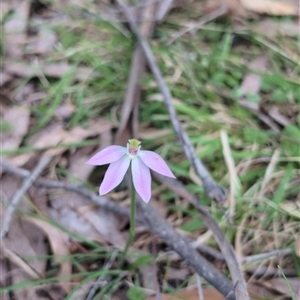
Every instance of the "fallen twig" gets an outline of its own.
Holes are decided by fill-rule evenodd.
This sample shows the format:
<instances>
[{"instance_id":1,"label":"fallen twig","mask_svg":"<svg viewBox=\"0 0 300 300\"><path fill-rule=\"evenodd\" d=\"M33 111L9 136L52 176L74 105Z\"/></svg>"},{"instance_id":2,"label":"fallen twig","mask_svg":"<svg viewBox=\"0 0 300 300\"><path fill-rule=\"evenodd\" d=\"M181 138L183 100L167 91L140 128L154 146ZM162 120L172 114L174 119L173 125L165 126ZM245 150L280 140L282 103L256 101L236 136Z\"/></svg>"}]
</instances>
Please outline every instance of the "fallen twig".
<instances>
[{"instance_id":1,"label":"fallen twig","mask_svg":"<svg viewBox=\"0 0 300 300\"><path fill-rule=\"evenodd\" d=\"M242 98L239 100L239 104L253 112L260 120L277 133L281 132L279 126L275 123L273 122L271 118L260 111L259 108L258 104L249 102L249 101L244 98Z\"/></svg>"},{"instance_id":2,"label":"fallen twig","mask_svg":"<svg viewBox=\"0 0 300 300\"><path fill-rule=\"evenodd\" d=\"M62 189L74 192L79 194L100 206L110 211L119 215L123 215L129 217L129 209L121 207L117 205L105 197L98 196L93 192L87 189L80 185L65 183L67 182L60 182L52 180L44 179L38 179L32 184L39 187L43 187L53 189ZM2 166L3 170L20 178L27 178L32 173L29 171L21 168L17 168L3 161L0 161L0 165ZM136 221L142 223L140 224L145 224L144 218L136 217Z\"/></svg>"},{"instance_id":3,"label":"fallen twig","mask_svg":"<svg viewBox=\"0 0 300 300\"><path fill-rule=\"evenodd\" d=\"M144 209L144 215L147 219L135 216L137 221L149 227L151 231L157 234L173 249L193 268L197 271L197 273L205 278L223 294L227 295L233 291L233 286L229 280L221 273L215 269L194 249L190 246L188 241L176 232L174 230L166 221L162 219L153 208L145 206ZM102 207L107 209L114 213L129 216L129 210L121 207L107 199L108 198L98 196L82 186L49 180L43 179L37 179L33 184L40 187L50 188L63 189L75 192L83 196ZM0 165L2 166L3 170L18 177L23 178L29 177L31 173L25 169L17 168L8 164L3 161L0 161ZM235 300L235 297L233 293L228 299L231 300Z\"/></svg>"},{"instance_id":4,"label":"fallen twig","mask_svg":"<svg viewBox=\"0 0 300 300\"><path fill-rule=\"evenodd\" d=\"M174 0L162 0L164 1L160 1L159 5L160 5L156 15L156 20L159 21L164 20L162 19L166 16L172 5Z\"/></svg>"},{"instance_id":5,"label":"fallen twig","mask_svg":"<svg viewBox=\"0 0 300 300\"><path fill-rule=\"evenodd\" d=\"M293 251L291 251L293 250L288 248L286 249L282 249L274 250L269 252L252 255L242 257L240 261L240 262L244 264L245 263L257 261L270 259L276 257L280 256L291 255Z\"/></svg>"},{"instance_id":6,"label":"fallen twig","mask_svg":"<svg viewBox=\"0 0 300 300\"><path fill-rule=\"evenodd\" d=\"M16 207L22 198L22 197L27 191L39 175L41 173L51 160L53 158L50 156L44 156L39 162L35 169L33 171L24 181L22 185L19 190L15 193L11 200L11 202L6 211L5 214L2 225L0 235L0 240L1 242L4 237L9 230L9 226L11 219L12 215Z\"/></svg>"},{"instance_id":7,"label":"fallen twig","mask_svg":"<svg viewBox=\"0 0 300 300\"><path fill-rule=\"evenodd\" d=\"M150 68L157 81L160 90L164 98L165 103L170 116L170 119L185 154L188 159L198 175L201 179L206 193L213 199L218 203L223 203L227 197L227 193L225 189L217 185L201 161L197 156L195 152L194 148L190 140L178 119L176 112L172 103L172 97L169 89L159 69L154 56L147 40L143 36L140 31L133 15L130 9L126 6L122 0L117 1L121 7L132 29L136 35L143 50Z\"/></svg>"},{"instance_id":8,"label":"fallen twig","mask_svg":"<svg viewBox=\"0 0 300 300\"><path fill-rule=\"evenodd\" d=\"M196 275L196 280L197 284L198 294L199 300L204 300L203 293L202 285L201 281L201 277L198 275Z\"/></svg>"},{"instance_id":9,"label":"fallen twig","mask_svg":"<svg viewBox=\"0 0 300 300\"><path fill-rule=\"evenodd\" d=\"M125 98L123 102L122 108L121 119L120 123L116 137L116 143L122 145L126 143L128 139L137 136L138 126L138 112L140 99L141 89L140 84L140 80L145 70L146 65L145 58L143 51L140 45L137 45L133 53L129 77ZM156 3L152 3L144 7L142 12L141 12L143 20L144 20L140 26L141 33L146 37L152 34L154 26L154 21L150 21L154 18L155 14Z\"/></svg>"},{"instance_id":10,"label":"fallen twig","mask_svg":"<svg viewBox=\"0 0 300 300\"><path fill-rule=\"evenodd\" d=\"M246 270L248 274L251 274L251 278L260 278L264 277L265 278L282 277L282 274L283 274L287 277L297 277L298 275L297 271L296 270L286 269L282 269L282 271L281 273L280 269L268 266L264 266L260 265L261 266L252 266L247 268Z\"/></svg>"},{"instance_id":11,"label":"fallen twig","mask_svg":"<svg viewBox=\"0 0 300 300\"><path fill-rule=\"evenodd\" d=\"M239 264L244 264L262 261L263 260L267 260L272 259L277 257L289 255L293 253L293 250L289 248L285 248L287 249L282 249L274 250L269 252L245 256L238 260ZM222 252L204 244L196 245L196 247L194 242L190 242L191 246L196 249L200 251L199 252L210 256L216 260L223 262L227 262L226 261L222 253ZM171 257L174 259L178 259L178 255L175 252L171 251L169 252L161 255L162 257L166 256ZM243 270L248 271L248 267L246 265ZM249 269L251 268L250 266Z\"/></svg>"},{"instance_id":12,"label":"fallen twig","mask_svg":"<svg viewBox=\"0 0 300 300\"><path fill-rule=\"evenodd\" d=\"M251 255L242 257L243 258L238 259L239 264L244 264L256 262L264 260L267 260L282 256L291 255L293 252L293 250L289 248L285 248L287 249L281 249L275 250L268 252ZM197 251L198 250L202 253L209 255L215 259L221 261L226 261L222 253L219 251L206 245L202 244L196 247ZM245 270L248 271L248 267L245 267ZM190 244L193 246L193 243Z\"/></svg>"},{"instance_id":13,"label":"fallen twig","mask_svg":"<svg viewBox=\"0 0 300 300\"><path fill-rule=\"evenodd\" d=\"M145 204L137 194L137 198L141 201L138 201L138 205L142 212L149 226L153 232L157 234L166 244L174 250L184 259L187 264L193 268L198 274L204 278L217 289L225 296L230 295L228 298L230 300L239 299L246 299L244 298L236 298L234 291L234 287L230 281L221 273L217 270L203 257L194 249L191 246L187 240L178 233L161 217L159 215L156 210L152 208L151 204Z\"/></svg>"}]
</instances>

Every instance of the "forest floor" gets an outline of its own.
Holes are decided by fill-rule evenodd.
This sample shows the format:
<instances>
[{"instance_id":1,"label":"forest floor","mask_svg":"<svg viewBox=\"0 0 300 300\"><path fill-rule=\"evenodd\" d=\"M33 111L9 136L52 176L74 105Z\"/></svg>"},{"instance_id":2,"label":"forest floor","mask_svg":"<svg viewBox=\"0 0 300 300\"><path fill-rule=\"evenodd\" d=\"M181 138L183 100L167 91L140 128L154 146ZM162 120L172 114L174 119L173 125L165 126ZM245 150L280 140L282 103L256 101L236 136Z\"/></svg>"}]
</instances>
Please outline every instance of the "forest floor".
<instances>
[{"instance_id":1,"label":"forest floor","mask_svg":"<svg viewBox=\"0 0 300 300\"><path fill-rule=\"evenodd\" d=\"M1 101L0 105L1 127L1 231L0 282L1 300L66 299L114 299L118 300L163 299L225 299L211 282L198 275L194 263L187 263L187 257L176 253L174 243L157 230L145 210L150 208L157 213L157 220L169 223L172 234L185 239L188 248L196 251L220 273L236 284L226 252L217 241L216 233L189 198L196 199L208 212L234 250L234 256L252 299L265 300L300 299L300 172L299 1L253 0L237 0L209 1L140 1L130 11L148 40L161 74L171 93L171 103L167 103L159 81L139 45L139 39L133 31L121 1L51 0L14 0L1 2L1 26L3 41L1 45ZM151 202L143 209L139 208L134 241L122 264L122 252L128 236L130 196L125 181L105 197L97 197L107 166L86 166L86 161L99 150L113 144L126 145L127 139L133 137L142 141L142 149L155 151L165 159L178 181L169 183L153 176ZM229 191L226 200L208 193L197 171L181 144L174 124L177 120L181 125L179 135L186 133L195 153L217 184ZM169 108L175 108L176 116L170 117Z\"/></svg>"}]
</instances>

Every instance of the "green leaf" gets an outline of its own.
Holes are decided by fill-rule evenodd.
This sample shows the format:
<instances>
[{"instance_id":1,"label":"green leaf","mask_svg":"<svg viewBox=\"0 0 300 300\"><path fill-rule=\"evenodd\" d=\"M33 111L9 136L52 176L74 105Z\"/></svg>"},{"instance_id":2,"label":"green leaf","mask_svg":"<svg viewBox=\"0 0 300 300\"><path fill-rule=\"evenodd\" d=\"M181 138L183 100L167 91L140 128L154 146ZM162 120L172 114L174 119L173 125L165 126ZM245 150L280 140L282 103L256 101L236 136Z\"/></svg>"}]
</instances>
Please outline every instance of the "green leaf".
<instances>
[{"instance_id":1,"label":"green leaf","mask_svg":"<svg viewBox=\"0 0 300 300\"><path fill-rule=\"evenodd\" d=\"M281 138L281 143L282 147L286 152L287 155L294 156L299 156L300 154L300 144L299 140L300 134L300 129L294 125L290 125L285 127L282 133Z\"/></svg>"},{"instance_id":2,"label":"green leaf","mask_svg":"<svg viewBox=\"0 0 300 300\"><path fill-rule=\"evenodd\" d=\"M181 229L188 232L191 232L198 229L202 227L203 223L203 221L198 215L194 217L189 221L187 222L182 226L181 225Z\"/></svg>"},{"instance_id":3,"label":"green leaf","mask_svg":"<svg viewBox=\"0 0 300 300\"><path fill-rule=\"evenodd\" d=\"M134 286L130 288L127 292L127 297L131 300L144 300L146 296L145 295L145 294L141 288Z\"/></svg>"},{"instance_id":4,"label":"green leaf","mask_svg":"<svg viewBox=\"0 0 300 300\"><path fill-rule=\"evenodd\" d=\"M255 128L251 127L245 127L244 130L244 140L250 143L257 143L261 145L265 144L268 140L268 135L265 131L259 130Z\"/></svg>"}]
</instances>

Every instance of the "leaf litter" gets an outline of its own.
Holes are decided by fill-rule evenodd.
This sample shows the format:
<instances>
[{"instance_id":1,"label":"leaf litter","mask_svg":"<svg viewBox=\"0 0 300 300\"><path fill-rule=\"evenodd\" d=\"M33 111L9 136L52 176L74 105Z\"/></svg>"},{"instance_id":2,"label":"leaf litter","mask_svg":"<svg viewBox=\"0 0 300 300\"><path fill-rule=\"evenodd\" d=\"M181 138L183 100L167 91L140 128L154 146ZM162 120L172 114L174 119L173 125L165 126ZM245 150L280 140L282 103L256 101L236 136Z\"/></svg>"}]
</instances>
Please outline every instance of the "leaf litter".
<instances>
[{"instance_id":1,"label":"leaf litter","mask_svg":"<svg viewBox=\"0 0 300 300\"><path fill-rule=\"evenodd\" d=\"M87 119L84 124L67 127L68 121L78 109L74 102L63 101L48 124L33 134L36 118L32 113L30 106L46 98L47 90L40 82L43 76L49 83L74 69L73 82L87 82L91 88L102 82L96 80L103 75L109 78L111 70L102 68L105 62L84 55L79 49L88 49L82 45L73 48L72 43L76 44L68 32L60 33L57 28L40 25L37 16L46 22L51 13L49 7L42 8L48 13L42 15L29 1L13 1L12 3L4 2L4 15L11 11L11 15L5 23L4 30L6 37L5 49L6 57L1 74L2 93L9 99L9 103L1 103L2 131L1 141L2 151L21 149L25 146L33 149L26 153L5 155L4 160L16 166L34 166L40 153L46 149L50 149L55 161L43 175L61 180L93 181L100 180L104 173L83 165L92 152L100 151L93 146L75 147L70 148L69 144L82 142L93 138L98 139L102 149L105 144L105 134L110 135L108 145L115 128L112 122L108 121L110 112L118 104L118 99L104 94L111 102L108 110L99 111L96 120ZM12 221L11 228L1 248L0 273L1 287L9 287L29 279L45 279L53 269L49 268L49 255L53 264L58 264L59 268L54 275L69 278L74 274L73 245L83 253L91 251L80 237L104 247L122 249L126 240L126 220L93 205L87 200L75 194L59 190L49 191L33 187L25 197ZM265 125L258 127L281 134L285 127L295 126L299 110L292 100L282 104L264 96L266 77L275 59L267 53L250 58L245 50L247 72L241 77L239 85L243 90L240 104L250 110ZM240 246L244 255L258 252L263 250L270 251L282 243L290 245L292 236L299 235L299 228L290 221L299 219L299 201L294 201L297 182L297 172L291 176L289 199L277 204L289 217L281 217L277 224L265 225L267 215L259 212L252 218L246 215L243 227L240 232ZM258 30L274 41L280 36L295 36L294 20L281 19L282 25L272 28L274 20L263 16L257 17L256 13L280 16L297 15L295 1L238 1L227 0L234 23L239 16L256 17ZM243 140L231 140L232 128L242 128L244 119L231 114L229 104L211 102L212 118L216 124L224 124L229 136L226 142L231 150L230 156L238 164L231 166L231 177L246 175L267 164L263 162L256 163L255 159L244 157L244 173L239 172L237 149L246 149L249 145L242 146ZM149 93L154 86L143 82L139 96L131 100L146 99L150 111L155 104L158 108L141 124L132 124L140 129L138 134L151 145L160 147L164 151L162 140L169 144L173 129L162 126L159 120L168 118L160 107L160 103L148 102L157 92ZM162 185L154 190L156 208L178 230L195 240L206 232L206 228L186 233L179 227L191 218L188 205L181 205L179 199L174 202L168 202L172 195L164 194L166 190ZM54 284L33 285L3 295L4 299L12 299L11 294L17 299L64 299L83 277L78 279L62 280ZM155 263L151 269L139 269L145 280L149 280L148 271L156 283L143 286L153 293L158 289L164 290L159 281L163 276L166 291L176 280L182 282L189 277L189 269L182 265L169 267L160 271ZM282 278L266 278L251 280L251 273L248 287L250 294L258 296L279 294L289 296L286 281ZM277 193L284 178L284 172L277 172L282 166L282 153L260 197L263 204L274 205L266 201ZM142 226L137 229L139 233L134 246L155 256L157 251L164 252L166 247L162 241L149 235ZM15 177L4 174L1 179L2 217L7 203L21 183ZM126 206L129 194L121 188L112 195L114 200ZM260 191L260 187L249 180L248 190L243 194L247 201ZM174 13L177 23L185 24L186 11L178 17L179 10L170 11L165 21L172 20ZM198 299L198 289L188 290L181 288L180 298ZM100 30L95 26L87 26L81 39L98 36ZM204 299L223 299L216 290L204 288ZM86 263L78 264L85 270L102 267L95 259ZM191 96L185 97L174 91L174 99L179 99L181 107L189 103ZM291 270L293 266L290 258L272 261L271 267L282 262ZM212 141L217 140L220 134L207 124L207 136L213 136ZM70 19L63 23L79 33L83 24L69 24ZM237 196L237 203L232 204L232 208L239 215L239 205L247 205ZM290 277L289 281L296 296L298 279ZM181 70L171 83L175 85L186 75ZM202 183L195 179L196 184L189 187L198 193ZM161 299L181 299L163 292ZM187 170L184 180L191 183L192 172ZM91 280L81 293L87 293L95 281ZM262 100L254 101L249 94L262 95ZM186 122L186 127L193 136L193 123ZM182 155L173 151L175 160L182 161ZM262 146L256 140L251 149L258 149ZM286 233L280 226L284 223L291 224L290 229L286 226ZM118 81L125 80L120 67ZM206 146L199 143L199 156ZM191 9L192 16L199 15L199 10ZM181 117L189 122L190 116L183 113ZM113 11L109 18L121 14L117 11ZM213 1L208 1L207 8L214 7ZM113 32L106 28L105 36L109 36ZM177 209L175 203L181 207L182 211L171 212ZM75 67L72 59L79 54ZM70 43L70 53L63 52ZM211 243L211 234L204 242ZM295 247L298 256L299 238ZM105 90L105 85L109 85L109 80L100 88ZM214 261L220 269L225 266ZM182 80L181 92L186 89ZM126 124L121 119L122 131ZM116 59L111 52L109 60ZM204 50L200 59L207 56ZM285 187L281 193L289 193ZM264 245L263 249L258 249L258 245ZM180 166L182 175L185 167ZM244 177L240 183L245 186ZM208 63L202 60L202 66ZM268 32L261 32L265 27ZM67 35L70 40L63 40Z\"/></svg>"},{"instance_id":2,"label":"leaf litter","mask_svg":"<svg viewBox=\"0 0 300 300\"><path fill-rule=\"evenodd\" d=\"M13 149L18 148L21 144L25 135L27 134L29 128L30 120L30 112L27 106L11 106L1 105L0 110L3 127L5 126L6 130L1 132L1 150Z\"/></svg>"}]
</instances>

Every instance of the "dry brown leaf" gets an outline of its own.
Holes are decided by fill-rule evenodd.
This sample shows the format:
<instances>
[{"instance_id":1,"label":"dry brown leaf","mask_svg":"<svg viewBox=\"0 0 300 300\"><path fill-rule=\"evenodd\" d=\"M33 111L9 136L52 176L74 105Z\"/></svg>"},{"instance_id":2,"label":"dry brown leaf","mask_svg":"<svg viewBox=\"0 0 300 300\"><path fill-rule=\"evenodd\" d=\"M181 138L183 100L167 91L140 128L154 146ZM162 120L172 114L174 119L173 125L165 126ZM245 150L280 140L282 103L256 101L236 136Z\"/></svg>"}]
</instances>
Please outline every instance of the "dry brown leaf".
<instances>
[{"instance_id":1,"label":"dry brown leaf","mask_svg":"<svg viewBox=\"0 0 300 300\"><path fill-rule=\"evenodd\" d=\"M261 14L266 14L282 16L287 15L293 15L295 16L299 15L299 1L297 0L283 0L285 1L279 0L239 0L241 4L242 4L244 8L253 12Z\"/></svg>"},{"instance_id":2,"label":"dry brown leaf","mask_svg":"<svg viewBox=\"0 0 300 300\"><path fill-rule=\"evenodd\" d=\"M5 52L7 56L14 57L18 57L23 55L23 47L26 41L26 34L27 24L31 6L31 2L26 0L19 1L11 2L14 4L12 16L9 19L4 25L5 39ZM1 6L2 8L2 3Z\"/></svg>"},{"instance_id":3,"label":"dry brown leaf","mask_svg":"<svg viewBox=\"0 0 300 300\"><path fill-rule=\"evenodd\" d=\"M69 192L53 192L49 195L51 202L51 207L46 208L48 216L64 227L70 230L78 233L87 239L96 241L102 244L108 242L113 246L123 248L125 244L125 237L121 234L120 230L122 218L101 208L98 208L86 199L81 197L80 195Z\"/></svg>"},{"instance_id":4,"label":"dry brown leaf","mask_svg":"<svg viewBox=\"0 0 300 300\"><path fill-rule=\"evenodd\" d=\"M7 83L8 82L13 78L12 76L1 70L0 73L0 87Z\"/></svg>"},{"instance_id":5,"label":"dry brown leaf","mask_svg":"<svg viewBox=\"0 0 300 300\"><path fill-rule=\"evenodd\" d=\"M62 142L66 134L66 132L61 124L57 123L52 123L46 127L38 132L29 139L28 144L34 148L41 149L49 147L53 147L57 145ZM36 152L32 151L31 152L25 153L20 155L10 156L4 159L15 166L21 166L27 163L31 158L36 156ZM17 147L12 147L9 149L13 149ZM62 149L57 149L60 150Z\"/></svg>"},{"instance_id":6,"label":"dry brown leaf","mask_svg":"<svg viewBox=\"0 0 300 300\"><path fill-rule=\"evenodd\" d=\"M10 281L5 286L12 284L17 284L25 280L32 278L43 278L46 267L47 261L41 258L37 259L32 259L32 257L46 255L48 255L48 247L45 243L45 237L42 231L37 226L22 219L19 220L14 214L10 225L8 235L1 244L4 256L0 259L7 259L4 257L6 256L10 261L7 279ZM18 290L14 293L15 299L20 300L28 299L33 300L39 300L43 299L42 294L54 295L52 299L62 300L65 299L66 292L62 291L59 285L50 285L28 287ZM8 174L2 176L0 184L0 193L4 201L9 201L21 184L21 180ZM29 208L24 201L20 201L19 207L28 210ZM2 220L5 213L4 207L0 207L0 219ZM31 258L27 260L26 256ZM47 296L45 299L50 299Z\"/></svg>"},{"instance_id":7,"label":"dry brown leaf","mask_svg":"<svg viewBox=\"0 0 300 300\"><path fill-rule=\"evenodd\" d=\"M71 174L77 178L79 178L84 181L87 181L88 178L95 167L96 166L88 165L86 163L89 158L104 148L110 145L111 145L112 139L112 134L110 130L106 130L108 131L105 131L100 134L101 146L97 148L94 152L94 154L91 153L91 147L85 147L77 150L74 154L69 157L69 163L68 170Z\"/></svg>"},{"instance_id":8,"label":"dry brown leaf","mask_svg":"<svg viewBox=\"0 0 300 300\"><path fill-rule=\"evenodd\" d=\"M28 140L28 144L32 147L39 149L54 147L58 145L63 143L65 144L77 142L84 140L89 137L97 135L109 130L112 128L112 123L104 119L99 119L96 121L91 121L87 129L84 129L78 126L73 128L69 131L66 131L61 123L51 123L46 127L35 134ZM36 156L35 150L30 152L19 155L7 157L6 161L16 166L21 166L28 162L32 158ZM62 147L48 150L49 155L60 155L67 149Z\"/></svg>"},{"instance_id":9,"label":"dry brown leaf","mask_svg":"<svg viewBox=\"0 0 300 300\"><path fill-rule=\"evenodd\" d=\"M31 278L38 278L43 277L46 267L46 260L41 259L31 259L25 257L31 257L47 255L47 246L45 245L43 233L36 227L28 222L24 222L13 215L10 225L8 234L1 244L3 253L5 258L9 259L10 263L9 277L10 283L16 284ZM5 174L1 179L1 194L4 201L9 201L20 185L21 181L13 176ZM39 299L36 294L37 288L35 287L29 287L16 291L15 298L20 300L27 299L33 299L31 300ZM3 219L5 212L4 207L0 207L0 219ZM18 205L21 207L26 208L26 203L22 202Z\"/></svg>"},{"instance_id":10,"label":"dry brown leaf","mask_svg":"<svg viewBox=\"0 0 300 300\"><path fill-rule=\"evenodd\" d=\"M65 63L41 64L37 65L20 62L15 62L11 61L4 65L4 69L7 73L15 75L22 77L35 77L40 74L45 74L43 75L56 78L60 78L73 69L73 66ZM78 66L76 69L74 75L74 79L84 81L88 79L94 78L96 74L95 74L91 68Z\"/></svg>"},{"instance_id":11,"label":"dry brown leaf","mask_svg":"<svg viewBox=\"0 0 300 300\"><path fill-rule=\"evenodd\" d=\"M184 281L188 276L190 274L188 269L186 268L178 268L168 267L167 270L167 274L165 276L167 280L177 280Z\"/></svg>"},{"instance_id":12,"label":"dry brown leaf","mask_svg":"<svg viewBox=\"0 0 300 300\"><path fill-rule=\"evenodd\" d=\"M154 290L158 290L159 285L157 275L158 269L156 265L154 264L148 264L148 265L143 268L142 268L141 272L142 274L143 286L147 289Z\"/></svg>"},{"instance_id":13,"label":"dry brown leaf","mask_svg":"<svg viewBox=\"0 0 300 300\"><path fill-rule=\"evenodd\" d=\"M55 116L58 118L63 120L68 118L72 116L72 114L76 111L76 107L73 104L69 103L63 103L56 111Z\"/></svg>"},{"instance_id":14,"label":"dry brown leaf","mask_svg":"<svg viewBox=\"0 0 300 300\"><path fill-rule=\"evenodd\" d=\"M262 34L270 38L273 38L279 35L287 36L298 37L299 33L299 23L295 21L294 22L280 21L271 19L267 19L261 20L261 21L251 26L251 29L259 34Z\"/></svg>"},{"instance_id":15,"label":"dry brown leaf","mask_svg":"<svg viewBox=\"0 0 300 300\"><path fill-rule=\"evenodd\" d=\"M35 87L33 83L32 82L28 82L27 84L21 86L13 92L13 100L22 104L26 104L27 105L31 103L27 100L29 99L33 96L31 96L35 91Z\"/></svg>"},{"instance_id":16,"label":"dry brown leaf","mask_svg":"<svg viewBox=\"0 0 300 300\"><path fill-rule=\"evenodd\" d=\"M9 127L8 131L1 132L1 148L2 150L18 148L22 141L25 134L27 133L29 124L30 116L30 112L28 108L23 106L14 106L10 107L2 105L0 105L0 109L1 117L4 123L7 123Z\"/></svg>"},{"instance_id":17,"label":"dry brown leaf","mask_svg":"<svg viewBox=\"0 0 300 300\"><path fill-rule=\"evenodd\" d=\"M248 282L247 285L247 289L249 293L249 295L255 299L256 300L265 300L267 296L270 300L273 295L274 297L274 293L270 292L265 286L263 286L257 282Z\"/></svg>"},{"instance_id":18,"label":"dry brown leaf","mask_svg":"<svg viewBox=\"0 0 300 300\"><path fill-rule=\"evenodd\" d=\"M159 196L160 196L160 191L158 190L153 190L152 194L152 198L151 203L155 209L162 217L166 218L168 213L168 208L166 204L162 201L161 200Z\"/></svg>"},{"instance_id":19,"label":"dry brown leaf","mask_svg":"<svg viewBox=\"0 0 300 300\"><path fill-rule=\"evenodd\" d=\"M286 278L288 279L282 278L274 278L269 280L261 281L261 284L265 286L270 289L282 294L282 295L291 296L290 291L288 285L286 281L287 280L293 293L299 297L300 293L300 279L298 278Z\"/></svg>"},{"instance_id":20,"label":"dry brown leaf","mask_svg":"<svg viewBox=\"0 0 300 300\"><path fill-rule=\"evenodd\" d=\"M11 175L7 174L4 175L3 174L0 180L0 191L1 199L5 205L9 205L8 204L10 200L21 184L22 182L22 180ZM0 215L2 221L4 212L3 210L0 210Z\"/></svg>"},{"instance_id":21,"label":"dry brown leaf","mask_svg":"<svg viewBox=\"0 0 300 300\"><path fill-rule=\"evenodd\" d=\"M243 17L247 16L247 12L245 8L242 5L239 0L225 0L226 4L228 8L229 14L233 16L238 16ZM206 13L210 13L216 10L221 7L221 1L219 0L208 0L205 5L205 9Z\"/></svg>"},{"instance_id":22,"label":"dry brown leaf","mask_svg":"<svg viewBox=\"0 0 300 300\"><path fill-rule=\"evenodd\" d=\"M41 55L49 54L53 49L57 41L57 37L55 33L50 28L46 28L42 27L39 30L38 35L34 37L30 43L26 46L26 54L43 54Z\"/></svg>"},{"instance_id":23,"label":"dry brown leaf","mask_svg":"<svg viewBox=\"0 0 300 300\"><path fill-rule=\"evenodd\" d=\"M46 266L46 260L39 259L35 260L23 258L23 256L32 257L39 255L39 256L47 254L47 248L44 242L44 236L42 232L35 226L27 222L23 222L17 219L18 218L14 215L10 223L9 231L7 235L4 240L2 245L5 252L13 262L27 274L31 277L36 278L43 277ZM5 213L5 209L2 205L1 212L3 217ZM5 180L0 183L6 183L6 180L11 177L5 176ZM6 191L7 196L11 197L13 195L9 195Z\"/></svg>"},{"instance_id":24,"label":"dry brown leaf","mask_svg":"<svg viewBox=\"0 0 300 300\"><path fill-rule=\"evenodd\" d=\"M143 139L156 139L165 137L171 134L173 132L169 129L163 129L145 128L141 128L138 134L138 138Z\"/></svg>"},{"instance_id":25,"label":"dry brown leaf","mask_svg":"<svg viewBox=\"0 0 300 300\"><path fill-rule=\"evenodd\" d=\"M40 279L41 277L42 276L35 271L28 263L23 260L21 256L17 254L12 250L6 247L6 243L4 241L1 246L2 246L2 250L6 258L8 258L12 264L13 263L16 266L25 274L29 276L29 278L34 279Z\"/></svg>"},{"instance_id":26,"label":"dry brown leaf","mask_svg":"<svg viewBox=\"0 0 300 300\"><path fill-rule=\"evenodd\" d=\"M54 256L55 261L61 265L60 270L57 276L67 276L72 274L72 265L70 260L65 259L61 260L61 256L65 256L70 254L69 247L69 239L68 235L52 225L42 220L37 219L30 216L26 216L25 220L33 224L39 228L47 235ZM63 288L66 293L69 293L72 287L68 282L61 281L60 284Z\"/></svg>"},{"instance_id":27,"label":"dry brown leaf","mask_svg":"<svg viewBox=\"0 0 300 300\"><path fill-rule=\"evenodd\" d=\"M241 88L244 94L248 93L255 94L259 92L261 83L261 76L257 74L251 73L247 73L244 78L241 85ZM265 56L259 56L251 62L248 66L251 69L256 71L257 72L262 73L266 71L267 65L267 57Z\"/></svg>"},{"instance_id":28,"label":"dry brown leaf","mask_svg":"<svg viewBox=\"0 0 300 300\"><path fill-rule=\"evenodd\" d=\"M166 294L161 294L161 300L180 300L184 299L195 300L199 300L199 296L197 288L192 290L187 290L179 292L177 296L170 295ZM211 288L204 288L203 290L203 294L204 300L225 300L225 297L221 296L223 295L215 289ZM156 296L152 297L147 297L146 300L157 300Z\"/></svg>"},{"instance_id":29,"label":"dry brown leaf","mask_svg":"<svg viewBox=\"0 0 300 300\"><path fill-rule=\"evenodd\" d=\"M10 8L13 9L11 17L7 21L4 26L5 32L7 34L12 33L16 33L25 32L25 31L27 27L27 23L29 14L30 6L31 5L30 1L24 0L20 0L22 1L12 1L11 6Z\"/></svg>"},{"instance_id":30,"label":"dry brown leaf","mask_svg":"<svg viewBox=\"0 0 300 300\"><path fill-rule=\"evenodd\" d=\"M241 90L242 94L239 103L247 109L253 112L259 119L276 132L280 132L280 129L277 124L273 122L271 118L262 112L260 110L260 103L253 102L246 99L245 94L256 94L259 92L261 84L261 75L252 73L247 73L245 76L243 81L241 85ZM248 67L254 71L260 73L265 71L267 67L267 57L263 55L258 57L251 62Z\"/></svg>"},{"instance_id":31,"label":"dry brown leaf","mask_svg":"<svg viewBox=\"0 0 300 300\"><path fill-rule=\"evenodd\" d=\"M78 149L74 154L72 154L69 158L69 163L68 170L72 176L73 176L80 179L84 181L86 181L93 170L95 166L87 165L86 163L91 156L91 147L86 147Z\"/></svg>"},{"instance_id":32,"label":"dry brown leaf","mask_svg":"<svg viewBox=\"0 0 300 300\"><path fill-rule=\"evenodd\" d=\"M298 200L293 202L291 201L287 202L287 201L280 204L281 209L282 209L286 212L292 216L296 217L296 218L300 219L300 200Z\"/></svg>"}]
</instances>

